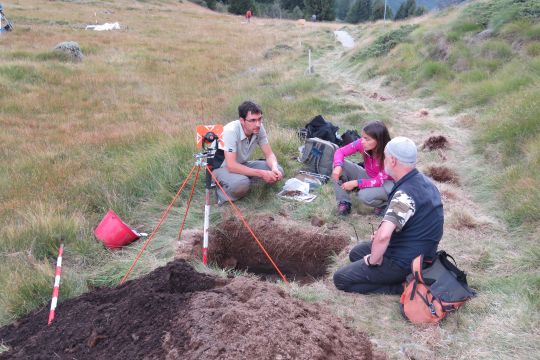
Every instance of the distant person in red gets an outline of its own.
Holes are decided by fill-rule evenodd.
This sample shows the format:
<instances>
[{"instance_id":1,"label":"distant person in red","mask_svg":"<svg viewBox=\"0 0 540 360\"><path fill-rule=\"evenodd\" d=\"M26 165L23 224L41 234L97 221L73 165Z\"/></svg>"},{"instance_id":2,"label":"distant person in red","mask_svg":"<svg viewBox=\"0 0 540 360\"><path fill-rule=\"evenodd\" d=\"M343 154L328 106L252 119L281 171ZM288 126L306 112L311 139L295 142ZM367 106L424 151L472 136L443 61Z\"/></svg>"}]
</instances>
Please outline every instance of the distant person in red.
<instances>
[{"instance_id":1,"label":"distant person in red","mask_svg":"<svg viewBox=\"0 0 540 360\"><path fill-rule=\"evenodd\" d=\"M252 16L252 10L250 9L246 12L245 16L247 20L248 23L250 23L250 20Z\"/></svg>"}]
</instances>

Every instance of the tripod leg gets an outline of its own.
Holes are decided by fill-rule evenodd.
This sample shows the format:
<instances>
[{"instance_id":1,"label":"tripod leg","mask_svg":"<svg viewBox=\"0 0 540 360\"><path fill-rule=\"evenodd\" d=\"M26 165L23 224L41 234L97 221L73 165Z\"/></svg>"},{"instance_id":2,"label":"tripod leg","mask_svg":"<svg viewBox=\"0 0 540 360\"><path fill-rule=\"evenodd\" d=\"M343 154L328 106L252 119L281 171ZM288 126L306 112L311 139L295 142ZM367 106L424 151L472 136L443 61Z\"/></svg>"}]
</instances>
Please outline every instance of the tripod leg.
<instances>
[{"instance_id":1,"label":"tripod leg","mask_svg":"<svg viewBox=\"0 0 540 360\"><path fill-rule=\"evenodd\" d=\"M198 179L200 168L199 166L196 173L196 174L191 190L189 200L188 200L184 216L181 227L178 234L177 241L180 241L182 232L185 225L185 223L192 199L194 192L195 187Z\"/></svg>"},{"instance_id":2,"label":"tripod leg","mask_svg":"<svg viewBox=\"0 0 540 360\"><path fill-rule=\"evenodd\" d=\"M191 176L197 165L194 165L191 170L189 174L186 178L182 184L180 188L167 208L164 212L159 222L150 235L146 241L137 255L134 261L122 279L120 285L124 283L137 262L144 252L146 248L149 244L157 231L165 219L172 206L173 206L180 194L186 184Z\"/></svg>"}]
</instances>

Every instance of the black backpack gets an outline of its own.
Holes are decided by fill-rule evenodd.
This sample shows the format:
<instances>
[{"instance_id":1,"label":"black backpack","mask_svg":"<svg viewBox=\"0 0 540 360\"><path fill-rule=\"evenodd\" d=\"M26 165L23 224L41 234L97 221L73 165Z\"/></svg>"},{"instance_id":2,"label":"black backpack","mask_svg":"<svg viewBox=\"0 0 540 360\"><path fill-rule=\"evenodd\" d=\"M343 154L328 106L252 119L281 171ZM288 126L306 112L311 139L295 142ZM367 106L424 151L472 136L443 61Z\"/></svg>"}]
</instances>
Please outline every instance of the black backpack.
<instances>
[{"instance_id":1,"label":"black backpack","mask_svg":"<svg viewBox=\"0 0 540 360\"><path fill-rule=\"evenodd\" d=\"M346 130L341 136L342 141L341 146L344 146L349 144L360 138L360 136L356 130Z\"/></svg>"},{"instance_id":2,"label":"black backpack","mask_svg":"<svg viewBox=\"0 0 540 360\"><path fill-rule=\"evenodd\" d=\"M308 138L314 138L314 137L334 143L340 145L341 141L337 138L336 134L339 129L340 128L327 121L321 115L317 115L305 126L306 132L305 137Z\"/></svg>"}]
</instances>

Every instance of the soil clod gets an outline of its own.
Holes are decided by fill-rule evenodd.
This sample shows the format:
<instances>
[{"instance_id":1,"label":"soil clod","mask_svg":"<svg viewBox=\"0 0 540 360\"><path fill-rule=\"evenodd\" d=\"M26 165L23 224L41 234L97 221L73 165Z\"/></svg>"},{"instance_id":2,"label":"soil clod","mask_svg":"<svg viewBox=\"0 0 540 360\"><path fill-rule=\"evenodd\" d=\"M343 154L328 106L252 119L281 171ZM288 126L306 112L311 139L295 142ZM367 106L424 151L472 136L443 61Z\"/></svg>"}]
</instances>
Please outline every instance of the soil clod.
<instances>
[{"instance_id":1,"label":"soil clod","mask_svg":"<svg viewBox=\"0 0 540 360\"><path fill-rule=\"evenodd\" d=\"M435 135L437 136L432 136L427 139L422 145L422 149L425 150L431 151L439 149L447 149L449 145L449 141L448 140L445 136L441 135Z\"/></svg>"},{"instance_id":2,"label":"soil clod","mask_svg":"<svg viewBox=\"0 0 540 360\"><path fill-rule=\"evenodd\" d=\"M460 184L459 177L455 171L444 166L429 166L424 172L426 175L439 182L448 183L452 183L458 185Z\"/></svg>"}]
</instances>

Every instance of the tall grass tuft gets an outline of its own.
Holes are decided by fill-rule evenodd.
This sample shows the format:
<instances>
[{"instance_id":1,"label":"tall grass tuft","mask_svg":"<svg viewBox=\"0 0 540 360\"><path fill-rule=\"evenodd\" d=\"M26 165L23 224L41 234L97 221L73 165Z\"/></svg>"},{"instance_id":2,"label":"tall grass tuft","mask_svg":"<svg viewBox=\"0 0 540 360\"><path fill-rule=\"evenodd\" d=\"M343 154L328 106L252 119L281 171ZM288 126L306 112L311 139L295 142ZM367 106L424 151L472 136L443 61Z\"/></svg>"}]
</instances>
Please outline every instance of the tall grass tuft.
<instances>
[{"instance_id":1,"label":"tall grass tuft","mask_svg":"<svg viewBox=\"0 0 540 360\"><path fill-rule=\"evenodd\" d=\"M33 261L25 261L23 256L12 256L3 258L0 267L0 285L3 290L0 294L0 324L4 324L28 313L38 307L43 306L50 301L53 287L55 270L55 265L45 261L31 260ZM59 300L61 301L80 293L86 289L84 282L72 271L64 269L61 280Z\"/></svg>"},{"instance_id":2,"label":"tall grass tuft","mask_svg":"<svg viewBox=\"0 0 540 360\"><path fill-rule=\"evenodd\" d=\"M42 77L39 73L33 66L19 65L4 65L0 67L0 76L15 84L21 83L26 84L34 84L41 81Z\"/></svg>"},{"instance_id":3,"label":"tall grass tuft","mask_svg":"<svg viewBox=\"0 0 540 360\"><path fill-rule=\"evenodd\" d=\"M540 221L540 120L540 106L538 106L538 98L540 94L540 88L535 87L524 90L500 100L497 104L494 111L488 113L483 120L483 130L480 135L481 145L490 145L490 149L497 151L502 155L500 166L505 168L497 178L496 185L498 195L506 209L506 218L515 226L525 223L536 223Z\"/></svg>"},{"instance_id":4,"label":"tall grass tuft","mask_svg":"<svg viewBox=\"0 0 540 360\"><path fill-rule=\"evenodd\" d=\"M362 61L369 58L382 56L387 54L391 50L399 44L406 41L408 37L419 25L403 25L398 29L387 32L379 36L374 42L364 49L360 51L352 57L352 61Z\"/></svg>"},{"instance_id":5,"label":"tall grass tuft","mask_svg":"<svg viewBox=\"0 0 540 360\"><path fill-rule=\"evenodd\" d=\"M60 243L71 244L75 243L76 241L80 225L79 221L76 217L63 214L54 209L47 208L46 204L38 203L32 203L26 210L25 214L21 216L21 220L17 222L8 223L0 232L3 239L3 246L4 251L16 252L27 251L29 255L40 260L56 257Z\"/></svg>"}]
</instances>

